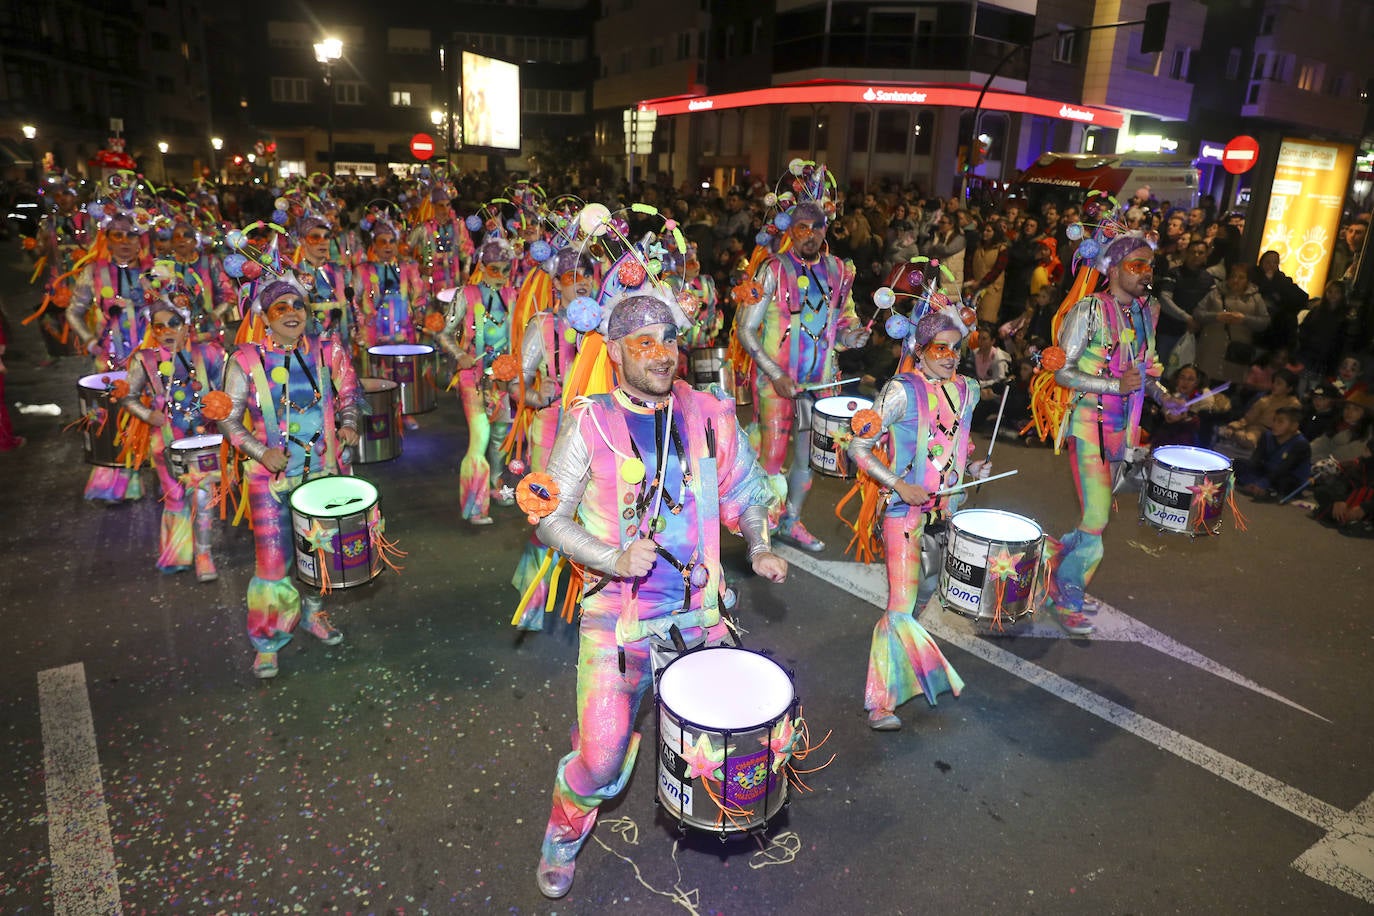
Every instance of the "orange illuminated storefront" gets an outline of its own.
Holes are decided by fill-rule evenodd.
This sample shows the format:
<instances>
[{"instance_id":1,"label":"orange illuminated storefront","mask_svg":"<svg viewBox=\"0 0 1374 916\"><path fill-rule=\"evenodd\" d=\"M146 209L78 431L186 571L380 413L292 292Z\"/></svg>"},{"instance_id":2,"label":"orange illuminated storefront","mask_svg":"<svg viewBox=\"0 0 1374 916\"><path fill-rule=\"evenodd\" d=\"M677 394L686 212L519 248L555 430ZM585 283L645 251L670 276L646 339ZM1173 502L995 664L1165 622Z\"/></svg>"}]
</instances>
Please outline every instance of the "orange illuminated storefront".
<instances>
[{"instance_id":1,"label":"orange illuminated storefront","mask_svg":"<svg viewBox=\"0 0 1374 916\"><path fill-rule=\"evenodd\" d=\"M670 150L654 167L688 179L713 179L717 184L745 183L746 177L758 176L770 181L792 157L816 158L852 184L865 186L883 177L941 190L955 181L961 145L966 148L971 130L971 112L980 92L977 86L950 84L912 85L815 81L710 96L658 98L639 103L638 110L656 112L660 125L660 143ZM989 160L974 171L983 177L1008 179L1015 174L1019 157L1033 159L1041 150L1077 148L1085 130L1117 130L1124 124L1121 111L1034 97L1000 90L987 92L982 101L978 132L990 138Z\"/></svg>"}]
</instances>

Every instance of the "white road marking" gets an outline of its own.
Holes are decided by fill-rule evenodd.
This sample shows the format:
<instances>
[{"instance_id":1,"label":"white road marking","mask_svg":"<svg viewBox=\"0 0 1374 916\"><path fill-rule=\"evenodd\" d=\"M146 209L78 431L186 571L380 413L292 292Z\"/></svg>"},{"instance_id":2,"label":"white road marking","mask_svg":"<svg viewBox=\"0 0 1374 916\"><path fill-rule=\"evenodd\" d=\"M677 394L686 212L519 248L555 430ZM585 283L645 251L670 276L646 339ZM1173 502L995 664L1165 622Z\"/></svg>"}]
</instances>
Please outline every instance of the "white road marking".
<instances>
[{"instance_id":1,"label":"white road marking","mask_svg":"<svg viewBox=\"0 0 1374 916\"><path fill-rule=\"evenodd\" d=\"M980 634L969 620L951 613L921 615L921 624L932 634L1184 760L1188 761L1326 831L1328 836L1292 863L1301 872L1368 902L1374 902L1374 795L1348 813L1263 773L1239 761L996 646ZM774 545L774 549L793 566L841 588L879 608L886 607L886 575L881 563L870 565L822 560L785 545ZM1133 628L1123 625L1112 638L1126 638ZM1179 645L1161 634L1162 642L1152 647L1168 652L1162 645Z\"/></svg>"},{"instance_id":2,"label":"white road marking","mask_svg":"<svg viewBox=\"0 0 1374 916\"><path fill-rule=\"evenodd\" d=\"M50 854L53 871L53 907L57 916L109 915L122 913L117 874L84 667L80 662L39 672L37 678L44 756Z\"/></svg>"}]
</instances>

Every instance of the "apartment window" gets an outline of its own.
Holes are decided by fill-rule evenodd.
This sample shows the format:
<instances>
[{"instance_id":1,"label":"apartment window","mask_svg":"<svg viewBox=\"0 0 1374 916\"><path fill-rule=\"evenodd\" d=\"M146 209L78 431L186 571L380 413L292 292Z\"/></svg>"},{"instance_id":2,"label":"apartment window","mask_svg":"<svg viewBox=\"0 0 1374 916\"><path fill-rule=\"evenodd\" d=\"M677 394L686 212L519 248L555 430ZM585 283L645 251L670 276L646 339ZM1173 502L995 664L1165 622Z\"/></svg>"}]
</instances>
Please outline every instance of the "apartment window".
<instances>
[{"instance_id":1,"label":"apartment window","mask_svg":"<svg viewBox=\"0 0 1374 916\"><path fill-rule=\"evenodd\" d=\"M885 109L877 112L876 126L873 149L875 153L907 153L908 134L911 129L910 112L903 109Z\"/></svg>"},{"instance_id":2,"label":"apartment window","mask_svg":"<svg viewBox=\"0 0 1374 916\"><path fill-rule=\"evenodd\" d=\"M318 38L309 25L303 22L269 21L267 28L269 46L274 47L309 49Z\"/></svg>"},{"instance_id":3,"label":"apartment window","mask_svg":"<svg viewBox=\"0 0 1374 916\"><path fill-rule=\"evenodd\" d=\"M736 52L736 31L734 25L725 27L723 39L722 57L726 59L732 58Z\"/></svg>"},{"instance_id":4,"label":"apartment window","mask_svg":"<svg viewBox=\"0 0 1374 916\"><path fill-rule=\"evenodd\" d=\"M1319 63L1306 63L1300 68L1298 78L1298 86L1301 90L1316 92L1321 88L1324 69L1323 65Z\"/></svg>"},{"instance_id":5,"label":"apartment window","mask_svg":"<svg viewBox=\"0 0 1374 916\"><path fill-rule=\"evenodd\" d=\"M660 44L655 44L648 47L647 52L647 63L649 67L656 67L662 65L664 61L664 47Z\"/></svg>"},{"instance_id":6,"label":"apartment window","mask_svg":"<svg viewBox=\"0 0 1374 916\"><path fill-rule=\"evenodd\" d=\"M1258 53L1252 66L1250 78L1253 80L1257 80L1265 78L1266 74L1265 70L1268 63L1268 56L1264 53Z\"/></svg>"},{"instance_id":7,"label":"apartment window","mask_svg":"<svg viewBox=\"0 0 1374 916\"><path fill-rule=\"evenodd\" d=\"M1260 83L1257 81L1252 81L1249 86L1246 97L1245 105L1252 105L1257 104L1260 92Z\"/></svg>"},{"instance_id":8,"label":"apartment window","mask_svg":"<svg viewBox=\"0 0 1374 916\"><path fill-rule=\"evenodd\" d=\"M850 151L858 153L868 152L872 115L870 111L859 109L853 112Z\"/></svg>"},{"instance_id":9,"label":"apartment window","mask_svg":"<svg viewBox=\"0 0 1374 916\"><path fill-rule=\"evenodd\" d=\"M397 90L393 89L391 92L391 107L412 107L412 100L411 93L407 90Z\"/></svg>"},{"instance_id":10,"label":"apartment window","mask_svg":"<svg viewBox=\"0 0 1374 916\"><path fill-rule=\"evenodd\" d=\"M389 90L390 106L395 107L408 107L425 108L429 107L433 93L430 85L421 83L411 84L394 82L389 84Z\"/></svg>"},{"instance_id":11,"label":"apartment window","mask_svg":"<svg viewBox=\"0 0 1374 916\"><path fill-rule=\"evenodd\" d=\"M506 35L483 33L460 33L455 33L455 42L461 47L491 54L505 54L507 46Z\"/></svg>"},{"instance_id":12,"label":"apartment window","mask_svg":"<svg viewBox=\"0 0 1374 916\"><path fill-rule=\"evenodd\" d=\"M1078 33L1070 30L1060 25L1060 33L1057 38L1054 46L1053 59L1056 62L1071 64L1075 63L1076 49Z\"/></svg>"},{"instance_id":13,"label":"apartment window","mask_svg":"<svg viewBox=\"0 0 1374 916\"><path fill-rule=\"evenodd\" d=\"M693 35L691 31L679 33L677 37L677 60L684 60L692 57L693 41Z\"/></svg>"},{"instance_id":14,"label":"apartment window","mask_svg":"<svg viewBox=\"0 0 1374 916\"><path fill-rule=\"evenodd\" d=\"M1170 78L1176 80L1187 81L1189 73L1191 49L1187 47L1174 49L1170 69Z\"/></svg>"},{"instance_id":15,"label":"apartment window","mask_svg":"<svg viewBox=\"0 0 1374 916\"><path fill-rule=\"evenodd\" d=\"M1266 11L1261 18L1259 26L1258 34L1263 36L1273 34L1275 24L1276 14L1271 11Z\"/></svg>"},{"instance_id":16,"label":"apartment window","mask_svg":"<svg viewBox=\"0 0 1374 916\"><path fill-rule=\"evenodd\" d=\"M629 49L620 51L617 57L617 61L616 74L622 74L629 72L631 64L631 55Z\"/></svg>"},{"instance_id":17,"label":"apartment window","mask_svg":"<svg viewBox=\"0 0 1374 916\"><path fill-rule=\"evenodd\" d=\"M1242 58L1242 52L1240 48L1231 48L1228 55L1225 72L1226 78L1232 80L1237 79L1239 75Z\"/></svg>"},{"instance_id":18,"label":"apartment window","mask_svg":"<svg viewBox=\"0 0 1374 916\"><path fill-rule=\"evenodd\" d=\"M749 48L750 53L755 53L759 51L763 48L764 36L764 24L762 18L756 18L752 21Z\"/></svg>"},{"instance_id":19,"label":"apartment window","mask_svg":"<svg viewBox=\"0 0 1374 916\"><path fill-rule=\"evenodd\" d=\"M271 101L281 103L305 103L309 102L308 82L305 78L274 77L270 78L270 95Z\"/></svg>"},{"instance_id":20,"label":"apartment window","mask_svg":"<svg viewBox=\"0 0 1374 916\"><path fill-rule=\"evenodd\" d=\"M578 113L579 106L574 92L565 90L525 89L522 92L522 111L526 113L539 114L573 114Z\"/></svg>"},{"instance_id":21,"label":"apartment window","mask_svg":"<svg viewBox=\"0 0 1374 916\"><path fill-rule=\"evenodd\" d=\"M357 81L336 81L334 85L336 103L343 105L363 105L364 83Z\"/></svg>"}]
</instances>

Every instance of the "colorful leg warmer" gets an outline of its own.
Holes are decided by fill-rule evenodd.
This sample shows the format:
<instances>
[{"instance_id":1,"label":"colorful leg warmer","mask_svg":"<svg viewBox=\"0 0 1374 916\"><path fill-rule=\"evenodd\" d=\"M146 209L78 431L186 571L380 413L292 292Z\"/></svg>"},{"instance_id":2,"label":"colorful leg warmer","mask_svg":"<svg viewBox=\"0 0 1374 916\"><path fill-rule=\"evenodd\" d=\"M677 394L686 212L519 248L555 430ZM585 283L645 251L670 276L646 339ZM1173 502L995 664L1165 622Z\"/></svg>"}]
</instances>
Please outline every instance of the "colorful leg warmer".
<instances>
[{"instance_id":1,"label":"colorful leg warmer","mask_svg":"<svg viewBox=\"0 0 1374 916\"><path fill-rule=\"evenodd\" d=\"M1112 498L1111 465L1102 459L1098 446L1075 437L1069 439L1070 455L1076 488L1083 511L1083 516L1077 528L1063 537L1057 546L1056 555L1052 563L1050 597L1056 607L1063 612L1081 611L1084 593L1103 555L1102 534L1109 520Z\"/></svg>"},{"instance_id":2,"label":"colorful leg warmer","mask_svg":"<svg viewBox=\"0 0 1374 916\"><path fill-rule=\"evenodd\" d=\"M913 616L921 584L921 517L918 512L904 516L894 516L884 519L883 534L889 586L887 609L874 628L865 691L865 709L893 710L915 696L924 695L931 706L935 705L939 694L948 690L958 697L965 684L932 638Z\"/></svg>"},{"instance_id":3,"label":"colorful leg warmer","mask_svg":"<svg viewBox=\"0 0 1374 916\"><path fill-rule=\"evenodd\" d=\"M193 557L193 543L191 511L187 498L186 490L167 465L165 448L160 436L154 436L151 450L152 464L160 484L163 506L157 567L166 574L183 571L191 565Z\"/></svg>"},{"instance_id":4,"label":"colorful leg warmer","mask_svg":"<svg viewBox=\"0 0 1374 916\"><path fill-rule=\"evenodd\" d=\"M292 631L299 621L302 598L289 576L293 560L291 519L286 494L290 492L290 486L277 490L272 486L274 478L265 474L251 474L248 478L249 505L252 516L255 547L255 575L250 581L247 594L249 639L258 652L276 652L290 640Z\"/></svg>"},{"instance_id":5,"label":"colorful leg warmer","mask_svg":"<svg viewBox=\"0 0 1374 916\"><path fill-rule=\"evenodd\" d=\"M489 510L489 477L491 468L486 456L490 439L490 427L481 390L478 386L480 379L475 370L464 370L460 374L460 397L469 432L468 448L460 466L460 486L461 516L465 519L486 517Z\"/></svg>"},{"instance_id":6,"label":"colorful leg warmer","mask_svg":"<svg viewBox=\"0 0 1374 916\"><path fill-rule=\"evenodd\" d=\"M789 438L792 432L796 404L792 400L779 397L765 378L760 379L757 406L760 419L760 431L759 450L760 462L767 474L774 475L781 472L785 462Z\"/></svg>"},{"instance_id":7,"label":"colorful leg warmer","mask_svg":"<svg viewBox=\"0 0 1374 916\"><path fill-rule=\"evenodd\" d=\"M126 468L101 467L92 468L83 494L86 500L129 501L141 499L143 495L141 479L138 471Z\"/></svg>"},{"instance_id":8,"label":"colorful leg warmer","mask_svg":"<svg viewBox=\"0 0 1374 916\"><path fill-rule=\"evenodd\" d=\"M211 551L215 518L212 489L215 484L214 479L209 478L199 482L192 492L193 500L192 511L194 557L202 563L214 565Z\"/></svg>"},{"instance_id":9,"label":"colorful leg warmer","mask_svg":"<svg viewBox=\"0 0 1374 916\"><path fill-rule=\"evenodd\" d=\"M793 520L800 520L803 505L813 483L813 474L809 463L810 457L811 413L809 404L798 404L796 411L793 434L792 459L787 478L787 503L785 513L786 517Z\"/></svg>"}]
</instances>

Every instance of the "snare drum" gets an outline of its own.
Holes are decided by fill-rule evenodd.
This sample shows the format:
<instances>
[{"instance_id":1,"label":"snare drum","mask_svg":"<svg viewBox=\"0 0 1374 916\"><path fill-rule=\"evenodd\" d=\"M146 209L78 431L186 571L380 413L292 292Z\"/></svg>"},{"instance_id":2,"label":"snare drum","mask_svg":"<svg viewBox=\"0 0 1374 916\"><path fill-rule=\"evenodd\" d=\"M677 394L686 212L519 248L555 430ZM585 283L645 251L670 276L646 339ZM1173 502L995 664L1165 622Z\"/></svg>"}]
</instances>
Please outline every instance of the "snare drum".
<instances>
[{"instance_id":1,"label":"snare drum","mask_svg":"<svg viewBox=\"0 0 1374 916\"><path fill-rule=\"evenodd\" d=\"M291 493L290 502L298 579L309 586L320 587L326 580L331 588L348 588L365 584L381 573L382 555L372 542L371 530L381 519L376 488L364 479L347 476L331 476L316 479L303 484ZM317 522L323 532L323 537L310 535ZM319 567L321 561L328 564L323 576Z\"/></svg>"},{"instance_id":2,"label":"snare drum","mask_svg":"<svg viewBox=\"0 0 1374 916\"><path fill-rule=\"evenodd\" d=\"M437 407L437 396L433 371L433 361L434 347L421 344L389 344L370 347L368 351L370 368L378 377L398 383L402 415L426 413Z\"/></svg>"},{"instance_id":3,"label":"snare drum","mask_svg":"<svg viewBox=\"0 0 1374 916\"><path fill-rule=\"evenodd\" d=\"M718 385L733 398L735 394L735 376L734 369L728 358L728 349L724 347L704 347L690 350L688 354L688 379L694 389L705 391L709 391L712 385Z\"/></svg>"},{"instance_id":4,"label":"snare drum","mask_svg":"<svg viewBox=\"0 0 1374 916\"><path fill-rule=\"evenodd\" d=\"M402 447L398 401L399 383L387 379L371 378L360 378L359 382L364 392L364 404L365 418L356 451L355 463L362 464L376 463L393 459L400 455Z\"/></svg>"},{"instance_id":5,"label":"snare drum","mask_svg":"<svg viewBox=\"0 0 1374 916\"><path fill-rule=\"evenodd\" d=\"M110 397L110 388L116 381L127 380L127 373L121 370L83 376L78 382L79 413L87 420L82 424L83 434L83 450L86 463L106 467L124 467L118 458L119 449L115 442L121 405Z\"/></svg>"},{"instance_id":6,"label":"snare drum","mask_svg":"<svg viewBox=\"0 0 1374 916\"><path fill-rule=\"evenodd\" d=\"M223 436L219 434L204 434L176 440L168 448L165 453L169 470L178 478L191 474L219 477L221 470L220 458Z\"/></svg>"},{"instance_id":7,"label":"snare drum","mask_svg":"<svg viewBox=\"0 0 1374 916\"><path fill-rule=\"evenodd\" d=\"M838 440L847 440L851 435L850 421L858 410L873 407L871 399L860 397L831 396L816 400L813 407L810 454L810 465L817 472L829 477L847 478L853 475L853 465L848 453Z\"/></svg>"},{"instance_id":8,"label":"snare drum","mask_svg":"<svg viewBox=\"0 0 1374 916\"><path fill-rule=\"evenodd\" d=\"M938 593L943 606L961 615L999 625L1034 612L1034 599L1045 539L1042 529L1034 520L1007 511L990 509L970 509L957 512L950 518Z\"/></svg>"},{"instance_id":9,"label":"snare drum","mask_svg":"<svg viewBox=\"0 0 1374 916\"><path fill-rule=\"evenodd\" d=\"M781 740L792 727L798 707L790 674L774 661L755 651L729 647L712 647L689 651L673 659L659 674L656 697L658 737L658 800L679 823L724 837L758 831L783 807L787 798L786 774L774 766L777 756L774 741Z\"/></svg>"},{"instance_id":10,"label":"snare drum","mask_svg":"<svg viewBox=\"0 0 1374 916\"><path fill-rule=\"evenodd\" d=\"M1159 530L1191 534L1203 533L1214 535L1220 534L1223 505L1231 488L1233 471L1230 459L1216 452L1190 446L1161 446L1151 454L1148 461L1146 482L1140 496L1140 518Z\"/></svg>"}]
</instances>

